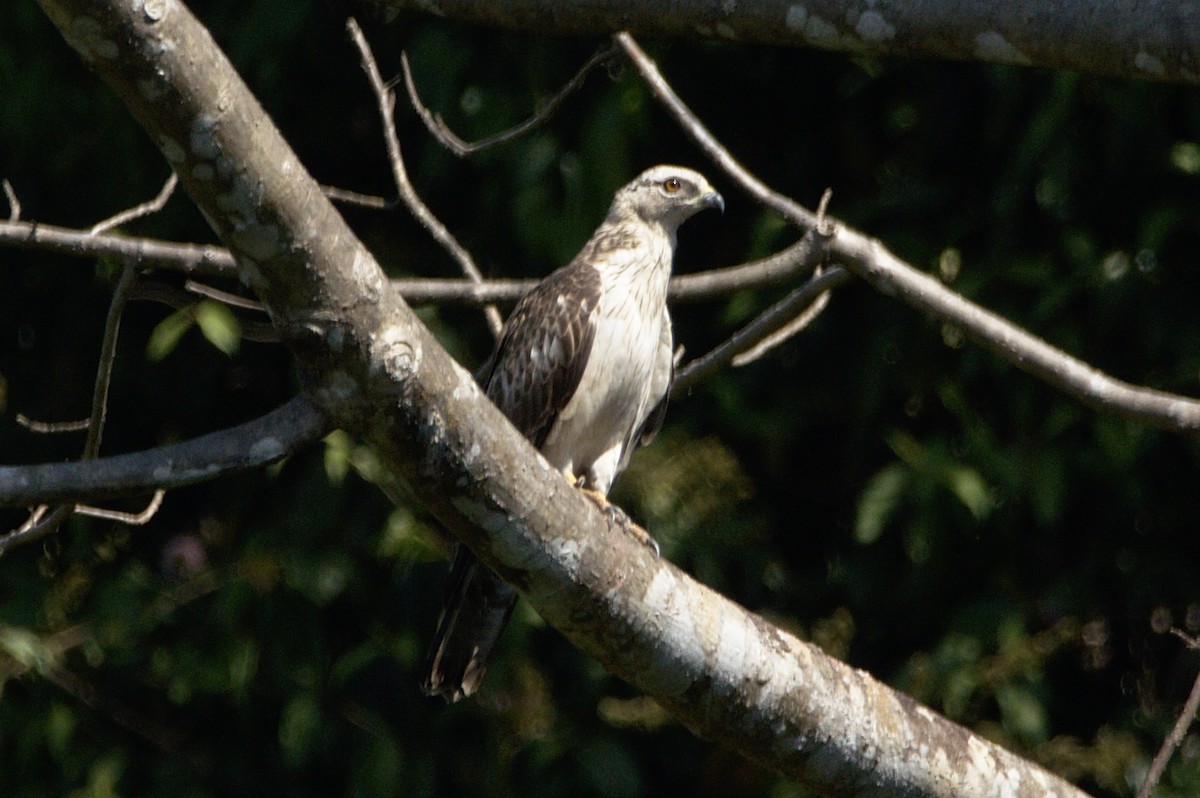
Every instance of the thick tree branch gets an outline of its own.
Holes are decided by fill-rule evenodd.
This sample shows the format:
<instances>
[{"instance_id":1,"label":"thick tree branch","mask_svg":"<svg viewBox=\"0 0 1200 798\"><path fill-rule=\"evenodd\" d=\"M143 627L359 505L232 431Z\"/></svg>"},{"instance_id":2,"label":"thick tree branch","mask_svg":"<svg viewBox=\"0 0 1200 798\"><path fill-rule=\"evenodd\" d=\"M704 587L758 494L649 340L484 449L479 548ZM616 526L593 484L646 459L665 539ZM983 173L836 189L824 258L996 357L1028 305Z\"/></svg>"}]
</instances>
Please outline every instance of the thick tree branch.
<instances>
[{"instance_id":1,"label":"thick tree branch","mask_svg":"<svg viewBox=\"0 0 1200 798\"><path fill-rule=\"evenodd\" d=\"M996 794L1001 783L1010 796L1081 795L1065 783L912 702L861 672L839 663L695 582L609 522L596 506L558 476L491 404L392 291L376 263L329 204L201 25L181 3L136 4L87 0L39 0L70 43L123 100L175 168L186 188L237 259L242 278L258 292L296 355L317 400L335 422L372 440L386 468L408 481L440 520L526 595L545 618L613 671L649 693L698 731L817 788L866 795L954 796Z\"/></svg>"},{"instance_id":2,"label":"thick tree branch","mask_svg":"<svg viewBox=\"0 0 1200 798\"><path fill-rule=\"evenodd\" d=\"M502 3L474 0L374 0L381 5L425 11L468 22L549 34L601 34L625 30L650 37L717 38L741 42L818 48L849 53L980 61L1066 69L1103 75L1200 84L1200 6L1192 0L1111 0L1101 3L1084 0L1005 0L999 3L928 0L918 3L884 0L864 3L859 0L743 0L717 3L706 0L678 0L666 6L634 0L601 0L565 4L552 0L518 0Z\"/></svg>"},{"instance_id":3,"label":"thick tree branch","mask_svg":"<svg viewBox=\"0 0 1200 798\"><path fill-rule=\"evenodd\" d=\"M838 223L829 244L830 257L883 293L897 298L954 324L978 344L1090 407L1163 429L1195 435L1200 434L1200 401L1122 382L1060 350L953 291L895 256L879 241ZM773 191L742 166L690 110L667 83L655 65L627 32L614 36L654 94L699 147L752 197L802 229L810 229L818 223L818 216L787 197Z\"/></svg>"}]
</instances>

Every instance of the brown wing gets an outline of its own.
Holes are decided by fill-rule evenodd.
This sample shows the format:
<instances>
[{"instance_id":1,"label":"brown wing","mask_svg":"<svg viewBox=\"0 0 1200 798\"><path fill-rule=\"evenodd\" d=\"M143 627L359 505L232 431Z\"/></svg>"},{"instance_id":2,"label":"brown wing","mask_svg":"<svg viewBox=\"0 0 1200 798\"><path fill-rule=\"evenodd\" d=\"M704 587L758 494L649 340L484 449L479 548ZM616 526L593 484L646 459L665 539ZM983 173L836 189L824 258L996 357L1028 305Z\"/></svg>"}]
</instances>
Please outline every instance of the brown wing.
<instances>
[{"instance_id":1,"label":"brown wing","mask_svg":"<svg viewBox=\"0 0 1200 798\"><path fill-rule=\"evenodd\" d=\"M601 286L598 271L578 259L546 278L519 302L490 361L491 368L481 379L487 395L509 419L536 447L540 448L559 414L568 403L580 383L593 343L595 331L595 313Z\"/></svg>"}]
</instances>

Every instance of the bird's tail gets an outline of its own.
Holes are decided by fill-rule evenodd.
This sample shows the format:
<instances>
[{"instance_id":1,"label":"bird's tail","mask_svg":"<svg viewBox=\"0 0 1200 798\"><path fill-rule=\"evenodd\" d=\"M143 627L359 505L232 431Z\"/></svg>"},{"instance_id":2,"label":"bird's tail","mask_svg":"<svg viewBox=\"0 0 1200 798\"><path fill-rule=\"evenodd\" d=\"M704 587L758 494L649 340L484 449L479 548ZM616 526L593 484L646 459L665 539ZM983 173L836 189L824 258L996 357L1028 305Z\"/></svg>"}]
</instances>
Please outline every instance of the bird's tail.
<instances>
[{"instance_id":1,"label":"bird's tail","mask_svg":"<svg viewBox=\"0 0 1200 798\"><path fill-rule=\"evenodd\" d=\"M441 695L450 703L473 694L480 685L493 650L507 624L517 599L516 591L482 563L464 546L458 544L447 581L444 609L426 660L426 674L422 686L427 695Z\"/></svg>"}]
</instances>

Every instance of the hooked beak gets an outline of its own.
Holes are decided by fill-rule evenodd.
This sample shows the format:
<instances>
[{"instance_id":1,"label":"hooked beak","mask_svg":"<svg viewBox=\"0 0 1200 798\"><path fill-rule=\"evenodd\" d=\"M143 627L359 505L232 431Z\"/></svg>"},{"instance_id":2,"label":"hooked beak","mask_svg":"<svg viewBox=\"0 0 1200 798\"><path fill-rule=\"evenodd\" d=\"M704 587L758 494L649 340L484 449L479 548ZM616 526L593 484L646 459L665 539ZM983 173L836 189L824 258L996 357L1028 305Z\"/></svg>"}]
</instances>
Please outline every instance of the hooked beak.
<instances>
[{"instance_id":1,"label":"hooked beak","mask_svg":"<svg viewBox=\"0 0 1200 798\"><path fill-rule=\"evenodd\" d=\"M701 207L706 207L718 209L723 214L725 207L725 202L721 194L714 190L710 190L701 196L700 201Z\"/></svg>"}]
</instances>

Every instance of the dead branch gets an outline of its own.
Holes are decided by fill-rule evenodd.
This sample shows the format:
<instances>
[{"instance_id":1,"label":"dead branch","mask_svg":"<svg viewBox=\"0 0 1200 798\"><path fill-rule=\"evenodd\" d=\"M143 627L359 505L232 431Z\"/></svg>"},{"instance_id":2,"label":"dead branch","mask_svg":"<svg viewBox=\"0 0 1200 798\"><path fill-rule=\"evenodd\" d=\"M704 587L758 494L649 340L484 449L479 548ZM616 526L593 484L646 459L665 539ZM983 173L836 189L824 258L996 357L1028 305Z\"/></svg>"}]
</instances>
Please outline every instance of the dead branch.
<instances>
[{"instance_id":1,"label":"dead branch","mask_svg":"<svg viewBox=\"0 0 1200 798\"><path fill-rule=\"evenodd\" d=\"M1137 798L1150 798L1161 777L1171 757L1178 748L1195 719L1200 706L1200 675L1198 673L1187 699L1170 731L1157 752L1137 793ZM1177 629L1172 629L1173 633L1185 642L1188 648L1194 651L1200 650L1200 638L1195 638Z\"/></svg>"},{"instance_id":2,"label":"dead branch","mask_svg":"<svg viewBox=\"0 0 1200 798\"><path fill-rule=\"evenodd\" d=\"M116 214L97 223L89 230L89 234L94 236L108 231L120 225L157 212L163 208L175 189L178 179L175 173L171 172L158 194L152 199Z\"/></svg>"},{"instance_id":3,"label":"dead branch","mask_svg":"<svg viewBox=\"0 0 1200 798\"><path fill-rule=\"evenodd\" d=\"M228 251L221 246L166 242L154 239L109 235L89 236L87 231L29 222L0 222L0 246L84 257L107 257L145 269L158 269L208 277L236 277L236 264ZM784 285L813 264L808 260L810 246L802 240L770 256L746 263L672 277L669 292L671 302L693 302L710 300L740 290ZM486 279L478 283L469 279L408 277L390 280L392 285L409 304L457 304L470 306L515 302L537 283L536 279Z\"/></svg>"},{"instance_id":4,"label":"dead branch","mask_svg":"<svg viewBox=\"0 0 1200 798\"><path fill-rule=\"evenodd\" d=\"M1194 435L1200 434L1200 401L1122 382L1054 347L994 313L974 303L896 257L880 242L839 223L829 244L830 257L886 295L895 296L960 328L969 338L1023 370L1090 407L1167 430ZM817 216L789 198L774 192L743 167L697 118L663 78L654 64L628 33L618 33L614 37L654 95L705 154L749 195L804 230L818 224Z\"/></svg>"},{"instance_id":5,"label":"dead branch","mask_svg":"<svg viewBox=\"0 0 1200 798\"><path fill-rule=\"evenodd\" d=\"M465 157L514 140L545 123L554 114L565 99L580 88L588 75L597 67L612 60L617 51L609 45L599 49L580 69L572 79L532 115L520 123L506 130L475 142L467 142L455 134L444 122L440 115L432 113L422 101L415 85L406 53L401 53L401 63L404 82L410 102L431 135L444 147L459 157Z\"/></svg>"},{"instance_id":6,"label":"dead branch","mask_svg":"<svg viewBox=\"0 0 1200 798\"><path fill-rule=\"evenodd\" d=\"M367 75L375 96L384 131L385 142L392 169L394 181L401 198L412 214L434 238L458 263L464 274L475 283L482 282L482 276L473 259L419 197L408 176L394 122L395 93L383 79L371 49L360 27L351 17L347 22L347 29L359 52L362 66ZM503 324L498 309L489 304L484 307L485 317L494 338L498 338Z\"/></svg>"},{"instance_id":7,"label":"dead branch","mask_svg":"<svg viewBox=\"0 0 1200 798\"><path fill-rule=\"evenodd\" d=\"M755 319L707 354L691 361L677 373L672 386L672 395L682 394L698 383L705 380L730 363L741 353L751 351L762 342L782 329L835 288L850 281L852 276L842 268L835 267L810 280L760 314Z\"/></svg>"},{"instance_id":8,"label":"dead branch","mask_svg":"<svg viewBox=\"0 0 1200 798\"><path fill-rule=\"evenodd\" d=\"M13 187L8 179L2 179L0 183L2 187L9 206L9 214L8 221L15 222L19 220L21 211L21 205Z\"/></svg>"},{"instance_id":9,"label":"dead branch","mask_svg":"<svg viewBox=\"0 0 1200 798\"><path fill-rule=\"evenodd\" d=\"M67 502L100 501L148 493L160 488L170 489L260 467L293 454L323 437L332 427L307 394L300 394L279 408L257 419L187 441L140 452L69 462L0 467L0 507L17 507ZM0 555L10 546L7 537L0 537Z\"/></svg>"}]
</instances>

